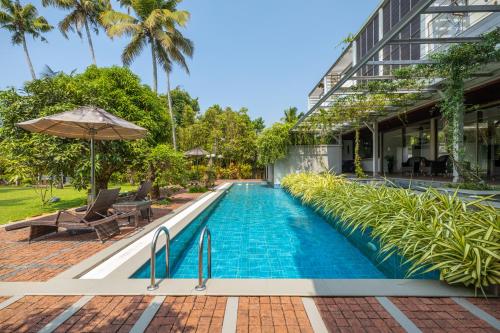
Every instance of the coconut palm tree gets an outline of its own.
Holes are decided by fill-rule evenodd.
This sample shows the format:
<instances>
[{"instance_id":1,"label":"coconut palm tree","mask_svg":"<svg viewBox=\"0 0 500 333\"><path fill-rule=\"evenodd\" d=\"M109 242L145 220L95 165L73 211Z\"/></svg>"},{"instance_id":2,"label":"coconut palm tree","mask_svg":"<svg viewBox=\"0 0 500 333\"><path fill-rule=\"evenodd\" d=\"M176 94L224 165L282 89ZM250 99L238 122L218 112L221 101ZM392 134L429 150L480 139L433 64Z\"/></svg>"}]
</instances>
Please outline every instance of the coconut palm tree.
<instances>
[{"instance_id":1,"label":"coconut palm tree","mask_svg":"<svg viewBox=\"0 0 500 333\"><path fill-rule=\"evenodd\" d=\"M174 150L177 150L176 129L176 122L174 114L171 95L170 74L172 70L172 62L176 63L189 74L189 69L185 57L187 56L191 58L194 51L194 47L192 41L184 37L180 31L175 28L175 26L167 29L166 33L170 36L170 46L164 44L164 48L160 55L162 59L164 59L163 63L166 74L167 84L167 95L168 105L172 126L172 137Z\"/></svg>"},{"instance_id":2,"label":"coconut palm tree","mask_svg":"<svg viewBox=\"0 0 500 333\"><path fill-rule=\"evenodd\" d=\"M281 120L287 123L294 123L298 121L303 115L303 113L298 113L298 109L295 107L290 107L284 111L284 116Z\"/></svg>"},{"instance_id":3,"label":"coconut palm tree","mask_svg":"<svg viewBox=\"0 0 500 333\"><path fill-rule=\"evenodd\" d=\"M43 37L42 33L50 31L53 28L43 16L38 16L38 12L35 6L31 4L27 4L26 6L22 6L19 0L15 1L9 0L0 0L0 27L12 33L12 44L17 45L22 44L27 62L33 79L34 81L36 79L36 75L28 50L26 40L26 35L31 35L34 39L39 38L44 42L47 40Z\"/></svg>"},{"instance_id":4,"label":"coconut palm tree","mask_svg":"<svg viewBox=\"0 0 500 333\"><path fill-rule=\"evenodd\" d=\"M180 0L122 0L121 4L127 7L128 11L133 11L134 15L127 14L114 11L108 11L102 15L102 21L110 37L130 36L131 40L122 53L122 61L126 66L130 65L147 44L151 49L153 72L153 90L157 92L158 71L156 66L160 64L167 73L167 96L172 124L173 144L176 148L175 124L170 93L170 78L169 74L172 70L172 63L177 63L188 72L188 67L185 60L185 56L192 56L193 50L193 43L188 39L184 37L177 27L184 27L189 19L190 15L187 11L179 11L176 7Z\"/></svg>"},{"instance_id":5,"label":"coconut palm tree","mask_svg":"<svg viewBox=\"0 0 500 333\"><path fill-rule=\"evenodd\" d=\"M65 38L69 38L67 34L69 31L76 32L81 39L82 37L82 30L84 27L92 58L93 64L96 65L96 59L90 29L92 28L96 34L98 33L100 24L100 15L104 12L111 9L109 0L42 0L43 6L52 6L71 11L58 25L61 32Z\"/></svg>"}]
</instances>

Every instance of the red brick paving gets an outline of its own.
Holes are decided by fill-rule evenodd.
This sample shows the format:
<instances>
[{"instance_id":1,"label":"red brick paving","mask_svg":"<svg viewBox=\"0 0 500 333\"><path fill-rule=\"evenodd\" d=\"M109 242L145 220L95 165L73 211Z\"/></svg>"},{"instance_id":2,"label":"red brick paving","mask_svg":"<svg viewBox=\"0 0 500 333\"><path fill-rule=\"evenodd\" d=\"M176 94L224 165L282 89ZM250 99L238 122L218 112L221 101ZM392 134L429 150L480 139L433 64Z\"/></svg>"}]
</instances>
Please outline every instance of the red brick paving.
<instances>
[{"instance_id":1,"label":"red brick paving","mask_svg":"<svg viewBox=\"0 0 500 333\"><path fill-rule=\"evenodd\" d=\"M66 332L129 332L144 310L148 305L153 297L149 296L96 296L90 300L87 304L60 326L55 332L61 333Z\"/></svg>"},{"instance_id":2,"label":"red brick paving","mask_svg":"<svg viewBox=\"0 0 500 333\"><path fill-rule=\"evenodd\" d=\"M487 299L483 298L467 298L467 300L481 309L496 318L496 319L500 320L500 299L498 298L491 298Z\"/></svg>"},{"instance_id":3,"label":"red brick paving","mask_svg":"<svg viewBox=\"0 0 500 333\"><path fill-rule=\"evenodd\" d=\"M237 325L237 332L313 332L312 328L300 297L239 297Z\"/></svg>"},{"instance_id":4,"label":"red brick paving","mask_svg":"<svg viewBox=\"0 0 500 333\"><path fill-rule=\"evenodd\" d=\"M406 332L380 304L374 297L317 297L314 300L326 326L330 332Z\"/></svg>"},{"instance_id":5,"label":"red brick paving","mask_svg":"<svg viewBox=\"0 0 500 333\"><path fill-rule=\"evenodd\" d=\"M33 241L30 245L27 240L29 232L28 228L7 232L1 227L0 232L0 281L47 281L65 270L109 246L118 240L128 236L135 230L130 227L123 227L120 234L101 244L94 232L72 236L64 231L41 240ZM154 208L154 217L157 218L165 215L184 204L200 196L199 193L180 193L173 196L171 202L167 205ZM145 225L147 221L141 221L140 224Z\"/></svg>"},{"instance_id":6,"label":"red brick paving","mask_svg":"<svg viewBox=\"0 0 500 333\"><path fill-rule=\"evenodd\" d=\"M221 332L227 300L226 297L199 296L175 297L169 296L164 301L160 308L151 322L146 331L147 333L160 332L208 332L212 333Z\"/></svg>"},{"instance_id":7,"label":"red brick paving","mask_svg":"<svg viewBox=\"0 0 500 333\"><path fill-rule=\"evenodd\" d=\"M11 297L6 297L0 296L0 303L2 303Z\"/></svg>"},{"instance_id":8,"label":"red brick paving","mask_svg":"<svg viewBox=\"0 0 500 333\"><path fill-rule=\"evenodd\" d=\"M418 327L424 332L497 332L492 327L472 314L449 298L434 298L412 297L391 297L390 300Z\"/></svg>"},{"instance_id":9,"label":"red brick paving","mask_svg":"<svg viewBox=\"0 0 500 333\"><path fill-rule=\"evenodd\" d=\"M72 304L78 300L81 296L26 296L5 308L0 311L0 332L36 332L42 328L51 321Z\"/></svg>"}]
</instances>

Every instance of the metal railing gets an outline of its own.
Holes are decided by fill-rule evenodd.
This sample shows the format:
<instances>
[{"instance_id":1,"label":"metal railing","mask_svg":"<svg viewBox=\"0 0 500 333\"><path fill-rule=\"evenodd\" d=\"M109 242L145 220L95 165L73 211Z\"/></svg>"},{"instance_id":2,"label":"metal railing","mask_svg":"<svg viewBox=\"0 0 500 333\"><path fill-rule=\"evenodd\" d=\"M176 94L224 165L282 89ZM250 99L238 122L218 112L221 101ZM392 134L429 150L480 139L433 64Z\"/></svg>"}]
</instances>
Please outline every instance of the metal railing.
<instances>
[{"instance_id":1,"label":"metal railing","mask_svg":"<svg viewBox=\"0 0 500 333\"><path fill-rule=\"evenodd\" d=\"M202 291L206 289L205 281L203 279L203 249L205 234L207 235L207 271L208 275L207 279L211 279L211 234L208 227L204 227L201 233L199 241L198 256L198 284L195 288L196 291Z\"/></svg>"},{"instance_id":2,"label":"metal railing","mask_svg":"<svg viewBox=\"0 0 500 333\"><path fill-rule=\"evenodd\" d=\"M158 285L155 280L156 262L156 246L158 238L161 232L165 232L166 238L166 243L165 247L166 249L165 253L166 259L166 278L170 278L169 258L170 252L170 235L168 230L165 226L161 226L155 233L151 245L151 259L150 274L151 284L147 288L147 290L152 291L157 289Z\"/></svg>"}]
</instances>

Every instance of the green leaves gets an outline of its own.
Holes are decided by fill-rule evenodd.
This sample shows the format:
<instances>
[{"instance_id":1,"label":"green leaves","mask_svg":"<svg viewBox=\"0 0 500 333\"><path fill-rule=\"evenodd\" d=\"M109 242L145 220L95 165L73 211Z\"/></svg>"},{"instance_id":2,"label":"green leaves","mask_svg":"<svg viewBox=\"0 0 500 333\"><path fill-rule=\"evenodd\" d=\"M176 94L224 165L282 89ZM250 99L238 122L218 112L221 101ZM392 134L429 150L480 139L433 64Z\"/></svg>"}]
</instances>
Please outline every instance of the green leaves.
<instances>
[{"instance_id":1,"label":"green leaves","mask_svg":"<svg viewBox=\"0 0 500 333\"><path fill-rule=\"evenodd\" d=\"M406 259L410 265L408 276L439 269L442 279L451 284L461 284L478 288L500 283L500 218L499 211L478 201L466 203L460 200L456 194L450 196L432 189L422 194L416 194L409 190L382 186L378 187L350 182L341 177L329 175L293 174L282 179L282 186L292 194L330 218L338 218L340 227L350 230L371 230L371 236L380 240L381 246L380 253L387 257L395 251Z\"/></svg>"},{"instance_id":2,"label":"green leaves","mask_svg":"<svg viewBox=\"0 0 500 333\"><path fill-rule=\"evenodd\" d=\"M294 124L294 122L289 122L285 123L276 123L271 127L263 131L259 136L257 140L258 158L261 165L272 164L277 160L285 157L288 152L288 148L291 143L290 131Z\"/></svg>"}]
</instances>

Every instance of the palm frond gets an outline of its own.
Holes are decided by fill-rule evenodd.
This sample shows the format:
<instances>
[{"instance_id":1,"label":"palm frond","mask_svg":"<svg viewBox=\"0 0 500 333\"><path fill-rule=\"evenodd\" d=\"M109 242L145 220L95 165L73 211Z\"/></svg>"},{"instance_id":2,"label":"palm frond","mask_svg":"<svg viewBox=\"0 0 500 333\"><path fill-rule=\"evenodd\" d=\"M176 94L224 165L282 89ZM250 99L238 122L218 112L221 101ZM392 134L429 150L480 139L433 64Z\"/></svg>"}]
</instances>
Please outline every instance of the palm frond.
<instances>
[{"instance_id":1,"label":"palm frond","mask_svg":"<svg viewBox=\"0 0 500 333\"><path fill-rule=\"evenodd\" d=\"M144 47L146 43L146 37L142 34L138 34L133 36L132 40L127 45L124 49L122 53L122 61L125 66L129 66L133 61L140 53Z\"/></svg>"}]
</instances>

